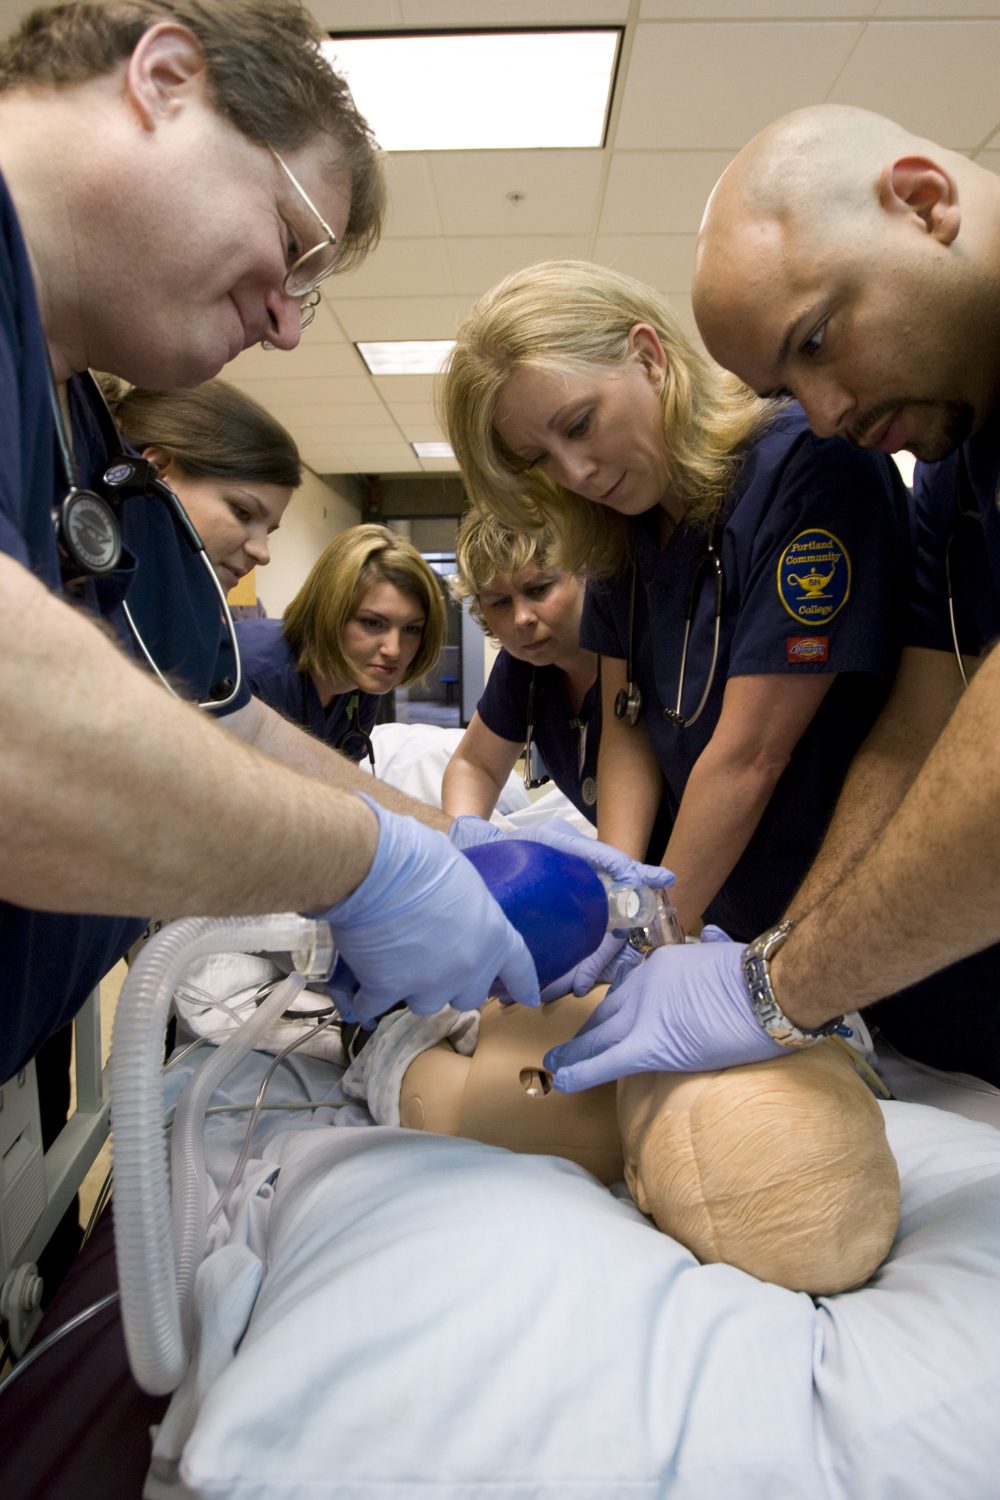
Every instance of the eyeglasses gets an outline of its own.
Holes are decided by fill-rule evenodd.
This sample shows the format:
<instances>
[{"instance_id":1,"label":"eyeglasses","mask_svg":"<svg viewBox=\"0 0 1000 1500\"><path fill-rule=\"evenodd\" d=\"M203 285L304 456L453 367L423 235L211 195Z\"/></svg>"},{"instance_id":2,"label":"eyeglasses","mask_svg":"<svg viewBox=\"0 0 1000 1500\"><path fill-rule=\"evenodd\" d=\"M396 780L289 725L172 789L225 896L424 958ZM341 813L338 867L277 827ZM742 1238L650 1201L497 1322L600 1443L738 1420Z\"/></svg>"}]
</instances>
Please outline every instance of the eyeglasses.
<instances>
[{"instance_id":1,"label":"eyeglasses","mask_svg":"<svg viewBox=\"0 0 1000 1500\"><path fill-rule=\"evenodd\" d=\"M283 289L286 295L300 299L300 326L303 331L312 323L320 299L319 286L336 268L339 247L337 237L291 170L276 151L269 145L268 150L283 173L324 231L324 238L295 259L288 268L283 280ZM268 341L264 341L264 348L274 348Z\"/></svg>"}]
</instances>

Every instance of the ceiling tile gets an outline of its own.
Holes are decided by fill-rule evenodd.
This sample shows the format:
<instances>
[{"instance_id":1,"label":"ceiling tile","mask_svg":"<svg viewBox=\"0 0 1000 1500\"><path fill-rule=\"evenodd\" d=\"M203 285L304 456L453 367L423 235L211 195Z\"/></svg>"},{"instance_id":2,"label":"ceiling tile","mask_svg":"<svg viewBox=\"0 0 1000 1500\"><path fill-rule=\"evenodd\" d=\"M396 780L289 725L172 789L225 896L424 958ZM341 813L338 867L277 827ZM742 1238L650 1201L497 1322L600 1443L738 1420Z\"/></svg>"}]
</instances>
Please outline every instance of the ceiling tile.
<instances>
[{"instance_id":1,"label":"ceiling tile","mask_svg":"<svg viewBox=\"0 0 1000 1500\"><path fill-rule=\"evenodd\" d=\"M862 32L861 24L823 23L639 25L630 60L627 85L616 134L616 148L737 149L774 117L827 96Z\"/></svg>"},{"instance_id":2,"label":"ceiling tile","mask_svg":"<svg viewBox=\"0 0 1000 1500\"><path fill-rule=\"evenodd\" d=\"M452 284L444 240L438 238L383 238L375 251L355 270L346 273L337 280L338 301L360 297L446 295L457 290Z\"/></svg>"},{"instance_id":3,"label":"ceiling tile","mask_svg":"<svg viewBox=\"0 0 1000 1500\"><path fill-rule=\"evenodd\" d=\"M1000 20L876 23L869 26L829 96L830 100L866 107L899 120L909 128L943 144L962 149L974 147L994 133L1000 114L995 82L1000 71Z\"/></svg>"},{"instance_id":4,"label":"ceiling tile","mask_svg":"<svg viewBox=\"0 0 1000 1500\"><path fill-rule=\"evenodd\" d=\"M445 234L457 236L486 234L502 236L586 233L592 228L606 164L605 154L598 150L434 153L429 159ZM522 195L512 202L511 194Z\"/></svg>"},{"instance_id":5,"label":"ceiling tile","mask_svg":"<svg viewBox=\"0 0 1000 1500\"><path fill-rule=\"evenodd\" d=\"M322 29L333 31L380 29L400 24L397 0L310 0L309 9Z\"/></svg>"},{"instance_id":6,"label":"ceiling tile","mask_svg":"<svg viewBox=\"0 0 1000 1500\"><path fill-rule=\"evenodd\" d=\"M378 443L368 444L341 445L349 467L347 472L381 473L396 472L420 472L420 463L411 447L400 439L398 443L392 445Z\"/></svg>"},{"instance_id":7,"label":"ceiling tile","mask_svg":"<svg viewBox=\"0 0 1000 1500\"><path fill-rule=\"evenodd\" d=\"M1000 151L996 150L988 150L979 154L976 158L977 164L995 173L1000 173Z\"/></svg>"},{"instance_id":8,"label":"ceiling tile","mask_svg":"<svg viewBox=\"0 0 1000 1500\"><path fill-rule=\"evenodd\" d=\"M339 320L352 340L367 341L451 338L469 309L469 297L418 297L363 298L345 302L338 310Z\"/></svg>"},{"instance_id":9,"label":"ceiling tile","mask_svg":"<svg viewBox=\"0 0 1000 1500\"><path fill-rule=\"evenodd\" d=\"M977 18L995 18L997 13L996 0L882 0L875 10L879 19L894 17L921 18L928 17L952 19Z\"/></svg>"},{"instance_id":10,"label":"ceiling tile","mask_svg":"<svg viewBox=\"0 0 1000 1500\"><path fill-rule=\"evenodd\" d=\"M332 444L307 446L300 444L300 452L303 461L308 467L321 474L352 472L347 463L346 455L340 447Z\"/></svg>"},{"instance_id":11,"label":"ceiling tile","mask_svg":"<svg viewBox=\"0 0 1000 1500\"><path fill-rule=\"evenodd\" d=\"M395 376L371 377L371 384L390 409L395 401L410 402L433 402L435 377L431 375L399 375Z\"/></svg>"},{"instance_id":12,"label":"ceiling tile","mask_svg":"<svg viewBox=\"0 0 1000 1500\"><path fill-rule=\"evenodd\" d=\"M599 229L605 234L696 232L709 194L718 178L732 160L733 152L686 151L632 152L620 151L613 153Z\"/></svg>"},{"instance_id":13,"label":"ceiling tile","mask_svg":"<svg viewBox=\"0 0 1000 1500\"><path fill-rule=\"evenodd\" d=\"M546 25L599 24L626 20L630 0L503 0L502 5L481 0L398 0L405 25L422 28L441 26L467 29L479 26L508 26L525 25L537 27Z\"/></svg>"},{"instance_id":14,"label":"ceiling tile","mask_svg":"<svg viewBox=\"0 0 1000 1500\"><path fill-rule=\"evenodd\" d=\"M609 235L598 238L594 259L648 283L663 292L688 292L692 279L695 245L695 235Z\"/></svg>"},{"instance_id":15,"label":"ceiling tile","mask_svg":"<svg viewBox=\"0 0 1000 1500\"><path fill-rule=\"evenodd\" d=\"M388 237L417 237L436 236L442 233L428 157L420 153L387 153L385 157L389 208L385 230Z\"/></svg>"},{"instance_id":16,"label":"ceiling tile","mask_svg":"<svg viewBox=\"0 0 1000 1500\"><path fill-rule=\"evenodd\" d=\"M475 297L484 293L506 276L517 270L543 260L568 258L575 259L587 258L589 237L538 237L482 238L476 237L448 240L448 247L451 258L456 289Z\"/></svg>"},{"instance_id":17,"label":"ceiling tile","mask_svg":"<svg viewBox=\"0 0 1000 1500\"><path fill-rule=\"evenodd\" d=\"M349 432L359 429L396 428L395 414L391 413L379 402L364 404L341 402L335 397L319 403L308 403L298 406L272 406L273 414L288 426L294 424L296 433L326 431L339 442L344 429Z\"/></svg>"},{"instance_id":18,"label":"ceiling tile","mask_svg":"<svg viewBox=\"0 0 1000 1500\"><path fill-rule=\"evenodd\" d=\"M403 431L421 424L428 425L437 423L437 414L433 402L397 402L393 401L390 408L392 415Z\"/></svg>"},{"instance_id":19,"label":"ceiling tile","mask_svg":"<svg viewBox=\"0 0 1000 1500\"><path fill-rule=\"evenodd\" d=\"M798 19L807 11L811 20L866 17L875 14L878 0L640 0L640 15L643 20L660 19L670 20L687 19L739 19L743 20Z\"/></svg>"},{"instance_id":20,"label":"ceiling tile","mask_svg":"<svg viewBox=\"0 0 1000 1500\"><path fill-rule=\"evenodd\" d=\"M418 442L442 442L447 440L440 426L435 421L430 423L406 424L401 424L403 434L407 442L411 443Z\"/></svg>"},{"instance_id":21,"label":"ceiling tile","mask_svg":"<svg viewBox=\"0 0 1000 1500\"><path fill-rule=\"evenodd\" d=\"M272 381L277 378L356 377L365 373L364 366L352 344L344 343L331 344L310 341L310 329L304 334L298 347L291 351L265 351L258 346L241 354L229 368L234 378Z\"/></svg>"},{"instance_id":22,"label":"ceiling tile","mask_svg":"<svg viewBox=\"0 0 1000 1500\"><path fill-rule=\"evenodd\" d=\"M361 376L353 379L323 380L275 380L237 379L234 374L233 382L270 410L296 408L301 404L320 404L335 399L346 402L381 405L380 398L369 377Z\"/></svg>"}]
</instances>

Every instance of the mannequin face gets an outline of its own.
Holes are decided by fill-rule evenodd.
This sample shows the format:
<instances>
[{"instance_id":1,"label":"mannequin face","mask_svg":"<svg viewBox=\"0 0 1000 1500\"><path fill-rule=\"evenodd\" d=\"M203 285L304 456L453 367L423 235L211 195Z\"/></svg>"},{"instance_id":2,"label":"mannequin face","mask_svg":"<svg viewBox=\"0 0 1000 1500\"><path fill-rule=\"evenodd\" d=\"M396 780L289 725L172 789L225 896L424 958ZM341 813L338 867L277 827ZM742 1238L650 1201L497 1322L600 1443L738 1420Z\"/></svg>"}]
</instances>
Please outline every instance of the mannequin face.
<instances>
[{"instance_id":1,"label":"mannequin face","mask_svg":"<svg viewBox=\"0 0 1000 1500\"><path fill-rule=\"evenodd\" d=\"M255 566L266 566L270 560L268 538L278 528L292 494L290 487L255 481L251 479L235 481L190 477L180 472L174 464L162 461L156 450L146 450L144 455L156 462L162 476L178 496L205 545L206 553L225 591L230 591L240 579Z\"/></svg>"},{"instance_id":2,"label":"mannequin face","mask_svg":"<svg viewBox=\"0 0 1000 1500\"><path fill-rule=\"evenodd\" d=\"M366 591L344 629L342 650L352 669L352 683L341 685L341 691L354 687L368 693L383 695L397 686L409 668L421 644L426 623L425 607L414 594L402 591L387 581L380 580Z\"/></svg>"},{"instance_id":3,"label":"mannequin face","mask_svg":"<svg viewBox=\"0 0 1000 1500\"><path fill-rule=\"evenodd\" d=\"M479 607L486 626L510 655L536 666L562 664L577 654L584 590L582 580L575 575L531 563L514 574L497 576L479 596Z\"/></svg>"}]
</instances>

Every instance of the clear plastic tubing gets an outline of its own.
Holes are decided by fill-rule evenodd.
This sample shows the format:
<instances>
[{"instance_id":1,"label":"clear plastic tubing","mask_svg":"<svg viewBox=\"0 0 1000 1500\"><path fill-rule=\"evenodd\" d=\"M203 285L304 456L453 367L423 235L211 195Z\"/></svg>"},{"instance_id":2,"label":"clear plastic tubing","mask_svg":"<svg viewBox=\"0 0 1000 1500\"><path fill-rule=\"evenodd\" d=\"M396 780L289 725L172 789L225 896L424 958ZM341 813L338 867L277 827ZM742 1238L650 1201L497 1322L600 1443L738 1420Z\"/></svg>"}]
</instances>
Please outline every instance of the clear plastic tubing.
<instances>
[{"instance_id":1,"label":"clear plastic tubing","mask_svg":"<svg viewBox=\"0 0 1000 1500\"><path fill-rule=\"evenodd\" d=\"M195 1275L204 1257L208 1230L208 1200L210 1185L205 1162L205 1114L216 1088L265 1035L305 986L305 976L294 971L272 990L252 1015L219 1045L193 1074L175 1110L170 1149L170 1173L172 1216L177 1291L182 1332L186 1344L193 1334L193 1296Z\"/></svg>"},{"instance_id":2,"label":"clear plastic tubing","mask_svg":"<svg viewBox=\"0 0 1000 1500\"><path fill-rule=\"evenodd\" d=\"M311 973L328 972L330 947L328 924L289 913L255 918L187 919L167 925L142 949L123 987L115 1022L111 1062L112 1098L112 1145L115 1175L115 1238L124 1331L130 1364L137 1383L149 1394L167 1394L178 1386L189 1361L189 1340L182 1323L177 1260L171 1226L171 1200L162 1112L163 1036L175 988L188 968L217 951L292 952L297 968ZM184 1248L185 1276L191 1279L204 1252L204 1231L199 1247ZM194 1197L196 1190L185 1176L182 1195ZM239 1059L231 1052L226 1071ZM201 1186L201 1208L205 1211L205 1190Z\"/></svg>"}]
</instances>

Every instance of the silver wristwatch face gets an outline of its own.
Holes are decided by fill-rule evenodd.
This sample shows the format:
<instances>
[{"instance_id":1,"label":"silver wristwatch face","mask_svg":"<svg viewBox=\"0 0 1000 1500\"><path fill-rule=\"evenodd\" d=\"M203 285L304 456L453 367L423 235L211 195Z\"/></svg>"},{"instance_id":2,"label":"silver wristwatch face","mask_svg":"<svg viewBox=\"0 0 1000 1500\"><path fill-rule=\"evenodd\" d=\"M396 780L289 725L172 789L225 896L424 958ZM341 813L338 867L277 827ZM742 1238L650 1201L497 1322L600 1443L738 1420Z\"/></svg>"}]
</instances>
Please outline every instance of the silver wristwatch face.
<instances>
[{"instance_id":1,"label":"silver wristwatch face","mask_svg":"<svg viewBox=\"0 0 1000 1500\"><path fill-rule=\"evenodd\" d=\"M782 944L795 925L794 921L786 921L766 932L749 944L743 955L744 976L756 1019L767 1035L778 1044L790 1048L800 1048L813 1045L835 1031L843 1017L837 1018L814 1030L804 1030L795 1025L782 1011L772 988L769 971L768 960Z\"/></svg>"}]
</instances>

